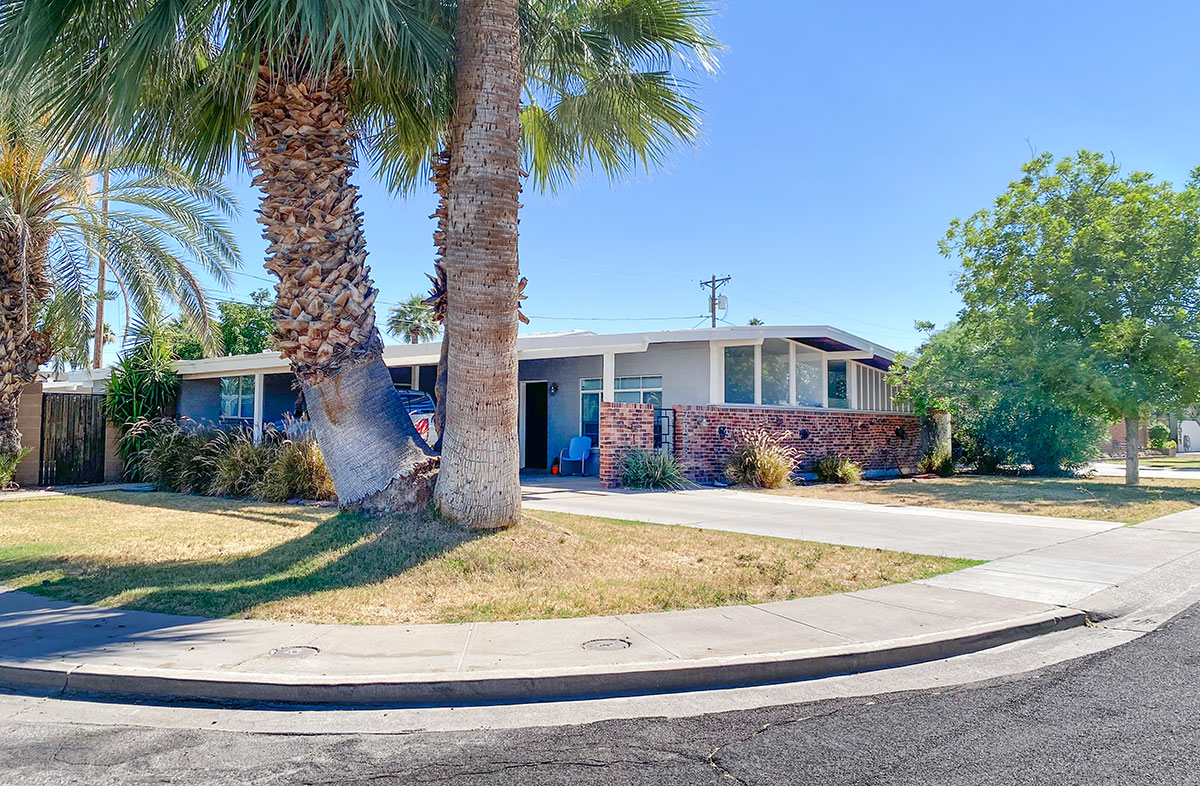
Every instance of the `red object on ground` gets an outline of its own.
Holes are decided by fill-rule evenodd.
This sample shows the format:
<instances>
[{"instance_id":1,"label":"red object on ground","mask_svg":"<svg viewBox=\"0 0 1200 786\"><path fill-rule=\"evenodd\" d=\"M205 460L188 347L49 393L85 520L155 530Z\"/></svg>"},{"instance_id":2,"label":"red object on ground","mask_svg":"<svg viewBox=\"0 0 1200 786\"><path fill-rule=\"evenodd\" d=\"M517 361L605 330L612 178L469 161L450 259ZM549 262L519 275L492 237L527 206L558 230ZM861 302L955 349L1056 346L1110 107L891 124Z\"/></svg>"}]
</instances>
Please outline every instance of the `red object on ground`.
<instances>
[{"instance_id":1,"label":"red object on ground","mask_svg":"<svg viewBox=\"0 0 1200 786\"><path fill-rule=\"evenodd\" d=\"M556 464L551 467L551 474L554 475L558 475L559 473L559 466Z\"/></svg>"}]
</instances>

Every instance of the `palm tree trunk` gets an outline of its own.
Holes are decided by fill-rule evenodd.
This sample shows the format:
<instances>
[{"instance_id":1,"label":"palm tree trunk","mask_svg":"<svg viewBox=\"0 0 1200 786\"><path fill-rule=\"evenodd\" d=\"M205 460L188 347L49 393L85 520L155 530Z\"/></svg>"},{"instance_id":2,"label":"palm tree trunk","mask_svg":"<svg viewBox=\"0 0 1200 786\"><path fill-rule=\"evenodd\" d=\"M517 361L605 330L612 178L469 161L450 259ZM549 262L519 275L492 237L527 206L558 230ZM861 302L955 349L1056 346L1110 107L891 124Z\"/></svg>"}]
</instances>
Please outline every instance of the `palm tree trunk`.
<instances>
[{"instance_id":1,"label":"palm tree trunk","mask_svg":"<svg viewBox=\"0 0 1200 786\"><path fill-rule=\"evenodd\" d=\"M98 369L103 367L103 355L105 339L104 323L107 268L107 251L102 245L98 252L97 297L95 311L95 320L93 358L93 367ZM106 231L108 226L109 204L108 196L111 183L111 175L109 169L104 169L103 178L102 220Z\"/></svg>"},{"instance_id":2,"label":"palm tree trunk","mask_svg":"<svg viewBox=\"0 0 1200 786\"><path fill-rule=\"evenodd\" d=\"M50 359L53 353L49 337L35 330L30 309L50 294L46 270L47 239L44 235L30 237L19 222L9 221L0 226L0 454L13 455L21 451L21 435L16 422L21 395L26 386L36 379L39 367Z\"/></svg>"},{"instance_id":3,"label":"palm tree trunk","mask_svg":"<svg viewBox=\"0 0 1200 786\"><path fill-rule=\"evenodd\" d=\"M1125 417L1124 421L1126 433L1126 485L1138 485L1140 481L1139 464L1140 436L1139 431L1141 422L1136 418Z\"/></svg>"},{"instance_id":4,"label":"palm tree trunk","mask_svg":"<svg viewBox=\"0 0 1200 786\"><path fill-rule=\"evenodd\" d=\"M356 187L349 181L356 163L346 112L351 86L349 75L337 72L315 80L293 63L271 68L262 64L251 110L254 134L250 164L257 170L253 183L264 191L259 219L269 244L266 267L277 275L274 346L287 358L299 380L314 429L342 505L374 511L416 509L429 503L437 464L405 412L382 359L382 339L376 327L374 305L377 293L369 276Z\"/></svg>"},{"instance_id":5,"label":"palm tree trunk","mask_svg":"<svg viewBox=\"0 0 1200 786\"><path fill-rule=\"evenodd\" d=\"M520 184L520 90L518 0L459 0L456 28L455 105L450 127L450 195L446 244L447 304L446 334L448 341L445 432L442 444L442 464L436 488L437 505L443 514L475 528L496 528L516 524L520 516L519 452L517 433L518 396L516 346L518 322L518 219Z\"/></svg>"}]
</instances>

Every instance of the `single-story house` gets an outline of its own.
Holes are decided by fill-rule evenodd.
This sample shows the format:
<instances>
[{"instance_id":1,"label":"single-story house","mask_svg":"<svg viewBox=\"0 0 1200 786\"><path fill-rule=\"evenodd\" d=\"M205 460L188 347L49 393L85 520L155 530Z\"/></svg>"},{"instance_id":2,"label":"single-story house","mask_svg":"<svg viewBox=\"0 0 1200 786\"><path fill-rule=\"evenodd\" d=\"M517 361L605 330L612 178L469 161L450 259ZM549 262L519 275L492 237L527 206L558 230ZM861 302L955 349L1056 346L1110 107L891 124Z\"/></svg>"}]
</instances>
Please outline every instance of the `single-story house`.
<instances>
[{"instance_id":1,"label":"single-story house","mask_svg":"<svg viewBox=\"0 0 1200 786\"><path fill-rule=\"evenodd\" d=\"M589 436L599 448L587 468L590 474L612 475L617 447L633 445L673 451L691 478L704 483L719 480L739 429L760 426L786 432L810 460L835 452L859 461L872 475L912 471L919 458L920 423L887 383L884 375L896 356L891 350L831 326L750 326L615 334L581 331L523 335L518 340L521 466L528 471L546 471L575 435ZM256 429L296 411L298 397L287 363L272 351L258 354L176 362L182 380L177 413L202 423L247 425ZM397 386L434 393L439 344L387 345L383 357Z\"/></svg>"}]
</instances>

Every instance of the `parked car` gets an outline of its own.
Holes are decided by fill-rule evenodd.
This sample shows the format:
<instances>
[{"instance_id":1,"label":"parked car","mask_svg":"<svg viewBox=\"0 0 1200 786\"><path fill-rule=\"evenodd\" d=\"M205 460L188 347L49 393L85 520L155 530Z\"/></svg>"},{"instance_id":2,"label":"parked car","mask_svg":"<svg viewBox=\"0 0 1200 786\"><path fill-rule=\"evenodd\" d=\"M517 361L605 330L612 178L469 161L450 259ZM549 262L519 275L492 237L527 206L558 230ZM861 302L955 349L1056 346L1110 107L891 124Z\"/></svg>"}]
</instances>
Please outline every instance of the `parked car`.
<instances>
[{"instance_id":1,"label":"parked car","mask_svg":"<svg viewBox=\"0 0 1200 786\"><path fill-rule=\"evenodd\" d=\"M397 392L400 396L402 403L419 434L431 445L435 444L437 440L437 434L434 419L436 411L436 406L432 398L426 392L405 388L397 388Z\"/></svg>"}]
</instances>

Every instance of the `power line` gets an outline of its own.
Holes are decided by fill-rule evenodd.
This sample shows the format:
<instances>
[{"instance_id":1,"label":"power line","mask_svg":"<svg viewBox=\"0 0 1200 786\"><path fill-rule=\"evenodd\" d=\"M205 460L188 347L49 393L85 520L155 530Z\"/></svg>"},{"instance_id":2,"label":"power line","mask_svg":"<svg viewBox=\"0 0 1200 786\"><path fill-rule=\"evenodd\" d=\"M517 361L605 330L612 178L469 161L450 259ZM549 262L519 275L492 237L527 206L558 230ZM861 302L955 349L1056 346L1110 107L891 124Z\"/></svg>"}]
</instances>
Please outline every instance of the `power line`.
<instances>
[{"instance_id":1,"label":"power line","mask_svg":"<svg viewBox=\"0 0 1200 786\"><path fill-rule=\"evenodd\" d=\"M751 281L741 278L739 280L759 290L810 309L834 316L845 320L893 331L902 331L903 329L864 320L812 305L759 285ZM905 334L911 336L911 331Z\"/></svg>"}]
</instances>

